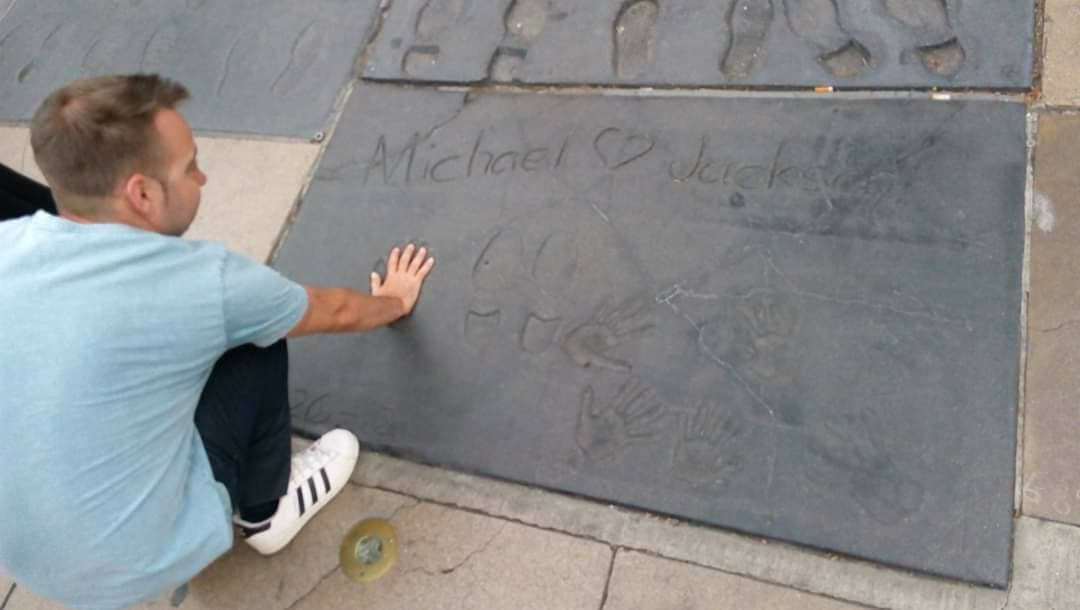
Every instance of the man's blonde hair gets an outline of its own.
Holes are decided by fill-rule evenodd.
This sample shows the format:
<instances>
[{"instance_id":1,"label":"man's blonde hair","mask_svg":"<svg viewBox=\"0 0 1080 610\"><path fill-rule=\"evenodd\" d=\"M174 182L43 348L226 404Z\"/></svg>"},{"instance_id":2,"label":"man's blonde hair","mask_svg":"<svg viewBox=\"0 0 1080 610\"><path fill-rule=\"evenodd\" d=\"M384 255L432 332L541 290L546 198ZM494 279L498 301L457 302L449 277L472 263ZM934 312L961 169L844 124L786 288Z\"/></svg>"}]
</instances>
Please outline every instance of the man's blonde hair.
<instances>
[{"instance_id":1,"label":"man's blonde hair","mask_svg":"<svg viewBox=\"0 0 1080 610\"><path fill-rule=\"evenodd\" d=\"M61 207L71 207L63 204L103 198L112 193L122 179L136 171L158 178L165 162L159 136L153 124L156 113L162 109L172 109L189 96L187 89L178 83L152 74L106 76L75 81L50 94L36 111L31 126L31 144L37 164L56 194Z\"/></svg>"}]
</instances>

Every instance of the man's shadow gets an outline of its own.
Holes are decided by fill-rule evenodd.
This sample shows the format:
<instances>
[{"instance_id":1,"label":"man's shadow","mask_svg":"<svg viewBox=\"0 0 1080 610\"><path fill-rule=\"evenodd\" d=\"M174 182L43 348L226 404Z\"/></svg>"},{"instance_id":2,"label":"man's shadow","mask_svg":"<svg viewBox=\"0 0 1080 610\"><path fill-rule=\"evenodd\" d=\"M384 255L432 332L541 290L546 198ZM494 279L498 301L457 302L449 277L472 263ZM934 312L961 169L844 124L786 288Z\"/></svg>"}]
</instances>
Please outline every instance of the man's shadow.
<instances>
[{"instance_id":1,"label":"man's shadow","mask_svg":"<svg viewBox=\"0 0 1080 610\"><path fill-rule=\"evenodd\" d=\"M39 210L43 210L51 214L57 214L55 202L48 187L37 182L0 163L0 221L9 220L32 214Z\"/></svg>"}]
</instances>

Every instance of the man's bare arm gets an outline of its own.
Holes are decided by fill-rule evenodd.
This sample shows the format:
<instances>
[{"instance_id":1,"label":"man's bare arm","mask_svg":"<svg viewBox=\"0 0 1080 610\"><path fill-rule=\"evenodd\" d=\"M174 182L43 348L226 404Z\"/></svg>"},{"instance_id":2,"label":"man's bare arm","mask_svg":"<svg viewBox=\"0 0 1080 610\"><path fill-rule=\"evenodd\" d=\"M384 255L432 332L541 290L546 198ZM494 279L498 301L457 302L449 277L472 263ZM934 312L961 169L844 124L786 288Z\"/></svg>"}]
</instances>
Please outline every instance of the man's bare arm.
<instances>
[{"instance_id":1,"label":"man's bare arm","mask_svg":"<svg viewBox=\"0 0 1080 610\"><path fill-rule=\"evenodd\" d=\"M411 312L415 306L423 283L434 264L434 258L428 258L426 248L417 249L410 243L403 251L394 247L388 258L386 279L381 278L377 273L372 273L370 295L347 288L326 288L305 286L308 296L308 307L302 319L289 333L290 337L317 334L362 331L370 330L389 324Z\"/></svg>"}]
</instances>

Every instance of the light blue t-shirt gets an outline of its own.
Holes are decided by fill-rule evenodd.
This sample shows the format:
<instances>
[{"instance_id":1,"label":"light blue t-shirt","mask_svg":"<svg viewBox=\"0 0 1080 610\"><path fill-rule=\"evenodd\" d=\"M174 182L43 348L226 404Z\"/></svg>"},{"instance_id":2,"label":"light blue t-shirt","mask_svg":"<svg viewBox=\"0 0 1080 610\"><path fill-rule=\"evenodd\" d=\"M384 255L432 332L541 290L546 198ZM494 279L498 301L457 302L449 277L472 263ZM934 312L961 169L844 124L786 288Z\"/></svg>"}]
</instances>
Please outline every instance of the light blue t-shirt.
<instances>
[{"instance_id":1,"label":"light blue t-shirt","mask_svg":"<svg viewBox=\"0 0 1080 610\"><path fill-rule=\"evenodd\" d=\"M114 609L156 596L182 584L230 548L232 543L231 508L226 489L215 481L192 417L214 363L229 348L248 343L267 346L282 338L300 320L308 305L305 289L269 268L223 249L222 245L168 237L118 224L79 224L41 212L33 216L0 223L0 569L30 591L80 610Z\"/></svg>"}]
</instances>

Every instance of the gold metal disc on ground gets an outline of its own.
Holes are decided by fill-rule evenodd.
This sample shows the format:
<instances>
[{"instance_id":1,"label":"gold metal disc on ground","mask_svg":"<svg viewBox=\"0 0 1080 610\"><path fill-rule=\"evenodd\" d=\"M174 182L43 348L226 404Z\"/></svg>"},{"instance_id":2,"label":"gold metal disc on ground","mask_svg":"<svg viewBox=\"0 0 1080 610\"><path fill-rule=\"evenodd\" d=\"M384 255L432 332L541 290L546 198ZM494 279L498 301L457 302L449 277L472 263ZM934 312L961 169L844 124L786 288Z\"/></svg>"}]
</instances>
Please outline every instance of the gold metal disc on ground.
<instances>
[{"instance_id":1,"label":"gold metal disc on ground","mask_svg":"<svg viewBox=\"0 0 1080 610\"><path fill-rule=\"evenodd\" d=\"M373 518L359 522L348 531L341 545L339 556L341 569L348 578L358 582L368 582L380 578L394 565L397 555L397 544L396 533L391 524L383 519Z\"/></svg>"}]
</instances>

